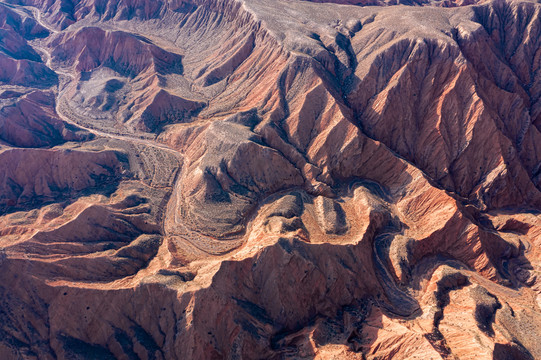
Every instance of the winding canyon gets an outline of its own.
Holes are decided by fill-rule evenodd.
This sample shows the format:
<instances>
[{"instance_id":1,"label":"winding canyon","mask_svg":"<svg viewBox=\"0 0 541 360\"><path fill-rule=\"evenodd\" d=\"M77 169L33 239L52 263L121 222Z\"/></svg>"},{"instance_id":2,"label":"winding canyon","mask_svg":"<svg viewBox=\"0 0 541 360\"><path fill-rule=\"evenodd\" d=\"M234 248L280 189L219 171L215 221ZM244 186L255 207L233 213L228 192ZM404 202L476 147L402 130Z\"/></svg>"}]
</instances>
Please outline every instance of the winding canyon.
<instances>
[{"instance_id":1,"label":"winding canyon","mask_svg":"<svg viewBox=\"0 0 541 360\"><path fill-rule=\"evenodd\" d=\"M531 1L419 0L1 0L0 11L0 359L541 359L541 157L541 3Z\"/></svg>"}]
</instances>

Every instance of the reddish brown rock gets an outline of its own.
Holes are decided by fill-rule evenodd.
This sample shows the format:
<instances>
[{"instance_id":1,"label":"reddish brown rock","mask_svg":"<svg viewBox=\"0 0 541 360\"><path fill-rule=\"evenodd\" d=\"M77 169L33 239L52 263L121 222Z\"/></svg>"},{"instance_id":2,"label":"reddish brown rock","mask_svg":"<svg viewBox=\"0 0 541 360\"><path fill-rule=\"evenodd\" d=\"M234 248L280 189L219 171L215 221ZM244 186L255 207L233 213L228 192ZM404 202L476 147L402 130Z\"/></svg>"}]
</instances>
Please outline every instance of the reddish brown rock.
<instances>
[{"instance_id":1,"label":"reddish brown rock","mask_svg":"<svg viewBox=\"0 0 541 360\"><path fill-rule=\"evenodd\" d=\"M13 4L14 13L52 31L46 40L22 34L20 25L0 21L1 29L18 33L2 42L6 74L1 90L0 175L0 269L0 358L97 358L216 359L227 358L406 359L534 359L541 356L536 339L541 332L541 239L539 171L540 4L525 2L422 2L422 6L354 6L350 5L395 5L391 3L233 0L157 1L27 1ZM58 74L59 83L43 81L45 68ZM28 60L28 44L44 62Z\"/></svg>"},{"instance_id":2,"label":"reddish brown rock","mask_svg":"<svg viewBox=\"0 0 541 360\"><path fill-rule=\"evenodd\" d=\"M57 116L55 109L55 101L54 96L51 92L34 91L30 93L19 97L16 103L5 107L0 110L0 139L13 146L20 147L40 147L57 145L66 141L79 141L91 139L92 135L75 127L65 123Z\"/></svg>"},{"instance_id":3,"label":"reddish brown rock","mask_svg":"<svg viewBox=\"0 0 541 360\"><path fill-rule=\"evenodd\" d=\"M4 171L0 183L2 197L0 201L4 209L10 209L17 206L22 206L26 203L40 203L50 201L61 195L68 195L72 192L77 192L90 187L103 186L109 181L114 181L121 172L121 164L116 154L112 151L94 152L88 152L65 150L12 149L7 149L0 152L0 162Z\"/></svg>"},{"instance_id":4,"label":"reddish brown rock","mask_svg":"<svg viewBox=\"0 0 541 360\"><path fill-rule=\"evenodd\" d=\"M51 70L43 64L24 59L20 60L17 60L0 53L0 63L2 66L0 72L0 83L5 84L42 88L51 86L57 82L57 75Z\"/></svg>"},{"instance_id":5,"label":"reddish brown rock","mask_svg":"<svg viewBox=\"0 0 541 360\"><path fill-rule=\"evenodd\" d=\"M8 6L2 4L0 7L0 28L7 30L11 30L26 39L42 38L45 37L49 34L48 30L39 24L33 17L28 15L23 12L18 12Z\"/></svg>"}]
</instances>

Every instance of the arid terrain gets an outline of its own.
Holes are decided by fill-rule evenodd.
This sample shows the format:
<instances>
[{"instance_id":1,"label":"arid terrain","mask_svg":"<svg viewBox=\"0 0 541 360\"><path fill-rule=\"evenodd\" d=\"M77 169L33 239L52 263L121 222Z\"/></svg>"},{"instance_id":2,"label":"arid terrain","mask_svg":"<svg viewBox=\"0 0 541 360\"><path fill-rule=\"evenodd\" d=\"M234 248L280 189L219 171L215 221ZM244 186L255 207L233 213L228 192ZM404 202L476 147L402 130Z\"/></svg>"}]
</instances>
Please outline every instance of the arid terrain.
<instances>
[{"instance_id":1,"label":"arid terrain","mask_svg":"<svg viewBox=\"0 0 541 360\"><path fill-rule=\"evenodd\" d=\"M422 0L0 0L0 359L475 359L541 359L541 9L541 3L528 1Z\"/></svg>"}]
</instances>

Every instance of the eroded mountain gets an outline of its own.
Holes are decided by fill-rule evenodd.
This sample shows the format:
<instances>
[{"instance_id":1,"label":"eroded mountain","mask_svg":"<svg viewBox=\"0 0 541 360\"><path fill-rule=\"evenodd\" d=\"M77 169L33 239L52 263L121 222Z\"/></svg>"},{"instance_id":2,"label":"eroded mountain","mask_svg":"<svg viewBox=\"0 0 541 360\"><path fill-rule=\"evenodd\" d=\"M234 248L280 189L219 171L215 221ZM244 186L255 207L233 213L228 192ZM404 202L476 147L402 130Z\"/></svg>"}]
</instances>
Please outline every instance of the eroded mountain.
<instances>
[{"instance_id":1,"label":"eroded mountain","mask_svg":"<svg viewBox=\"0 0 541 360\"><path fill-rule=\"evenodd\" d=\"M0 2L0 359L283 359L541 359L541 251L541 4L527 1L438 1L162 0L11 0Z\"/></svg>"}]
</instances>

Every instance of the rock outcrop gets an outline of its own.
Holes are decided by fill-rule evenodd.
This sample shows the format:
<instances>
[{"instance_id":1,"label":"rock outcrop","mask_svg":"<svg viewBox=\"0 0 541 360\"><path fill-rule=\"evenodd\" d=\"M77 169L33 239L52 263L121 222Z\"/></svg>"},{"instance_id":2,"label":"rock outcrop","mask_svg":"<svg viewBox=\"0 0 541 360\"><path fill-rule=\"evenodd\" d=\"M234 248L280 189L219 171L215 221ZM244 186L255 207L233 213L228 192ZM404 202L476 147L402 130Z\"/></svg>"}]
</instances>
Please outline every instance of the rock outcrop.
<instances>
[{"instance_id":1,"label":"rock outcrop","mask_svg":"<svg viewBox=\"0 0 541 360\"><path fill-rule=\"evenodd\" d=\"M58 116L55 110L55 101L54 94L50 92L37 91L33 91L27 94L19 96L13 104L5 106L0 110L0 139L8 144L12 146L29 148L34 147L45 147L57 145L69 141L77 141L90 140L93 136L91 133L84 131L62 121Z\"/></svg>"},{"instance_id":2,"label":"rock outcrop","mask_svg":"<svg viewBox=\"0 0 541 360\"><path fill-rule=\"evenodd\" d=\"M541 278L541 148L541 4L527 1L412 1L158 0L12 0L0 8L0 178L0 359L225 359L472 359L541 359Z\"/></svg>"}]
</instances>

